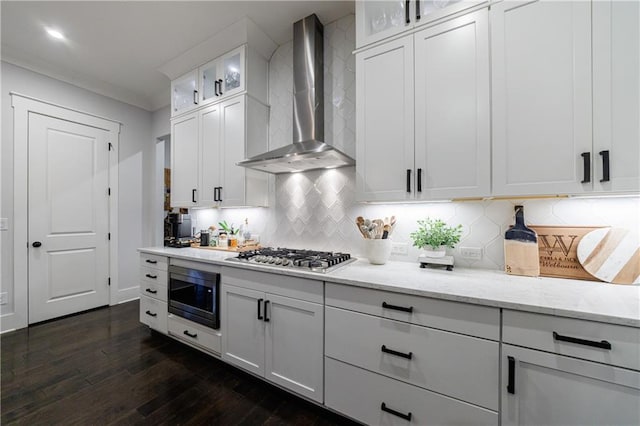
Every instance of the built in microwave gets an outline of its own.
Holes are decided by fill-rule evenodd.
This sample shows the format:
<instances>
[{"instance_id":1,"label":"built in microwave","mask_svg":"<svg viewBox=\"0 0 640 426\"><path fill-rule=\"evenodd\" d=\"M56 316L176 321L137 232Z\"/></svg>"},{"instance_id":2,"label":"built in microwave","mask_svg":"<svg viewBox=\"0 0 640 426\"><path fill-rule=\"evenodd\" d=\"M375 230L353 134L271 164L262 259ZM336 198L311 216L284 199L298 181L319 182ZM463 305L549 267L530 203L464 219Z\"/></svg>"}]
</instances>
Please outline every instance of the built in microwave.
<instances>
[{"instance_id":1,"label":"built in microwave","mask_svg":"<svg viewBox=\"0 0 640 426\"><path fill-rule=\"evenodd\" d=\"M219 309L220 273L199 270L193 267L169 265L169 277L168 312L217 330L220 326Z\"/></svg>"}]
</instances>

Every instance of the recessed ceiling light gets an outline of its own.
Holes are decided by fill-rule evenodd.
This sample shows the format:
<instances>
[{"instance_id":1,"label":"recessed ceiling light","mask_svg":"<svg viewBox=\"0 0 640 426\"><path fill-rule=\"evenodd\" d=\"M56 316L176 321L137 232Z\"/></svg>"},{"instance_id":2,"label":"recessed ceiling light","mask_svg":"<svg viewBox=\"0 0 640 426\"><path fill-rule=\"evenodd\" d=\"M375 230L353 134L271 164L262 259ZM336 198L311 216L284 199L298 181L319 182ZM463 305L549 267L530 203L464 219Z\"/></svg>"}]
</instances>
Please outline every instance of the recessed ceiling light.
<instances>
[{"instance_id":1,"label":"recessed ceiling light","mask_svg":"<svg viewBox=\"0 0 640 426\"><path fill-rule=\"evenodd\" d=\"M48 35L52 37L53 38L60 40L64 40L66 38L65 37L60 31L50 28L45 28Z\"/></svg>"}]
</instances>

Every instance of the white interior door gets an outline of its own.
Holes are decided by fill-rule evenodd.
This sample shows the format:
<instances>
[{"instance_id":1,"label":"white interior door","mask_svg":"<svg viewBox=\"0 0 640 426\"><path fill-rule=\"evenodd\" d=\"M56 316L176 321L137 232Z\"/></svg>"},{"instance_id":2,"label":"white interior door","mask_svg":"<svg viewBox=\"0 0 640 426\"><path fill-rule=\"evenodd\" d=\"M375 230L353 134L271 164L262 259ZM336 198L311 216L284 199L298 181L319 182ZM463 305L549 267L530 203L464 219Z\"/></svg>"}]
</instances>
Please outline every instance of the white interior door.
<instances>
[{"instance_id":1,"label":"white interior door","mask_svg":"<svg viewBox=\"0 0 640 426\"><path fill-rule=\"evenodd\" d=\"M28 209L29 260L28 273L29 324L109 304L108 278L109 274L108 234L109 230L108 167L108 131L37 114L29 113L28 166L29 164Z\"/></svg>"}]
</instances>

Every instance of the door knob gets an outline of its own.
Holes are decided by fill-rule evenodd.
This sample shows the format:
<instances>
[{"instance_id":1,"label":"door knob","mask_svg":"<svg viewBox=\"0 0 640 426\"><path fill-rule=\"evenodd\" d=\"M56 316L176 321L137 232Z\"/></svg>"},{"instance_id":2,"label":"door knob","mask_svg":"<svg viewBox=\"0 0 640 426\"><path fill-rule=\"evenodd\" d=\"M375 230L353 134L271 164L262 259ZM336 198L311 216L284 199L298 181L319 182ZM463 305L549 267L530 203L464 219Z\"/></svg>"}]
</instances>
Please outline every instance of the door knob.
<instances>
[{"instance_id":1,"label":"door knob","mask_svg":"<svg viewBox=\"0 0 640 426\"><path fill-rule=\"evenodd\" d=\"M41 247L42 243L40 241L36 241L34 242L33 242L32 246L36 248Z\"/></svg>"}]
</instances>

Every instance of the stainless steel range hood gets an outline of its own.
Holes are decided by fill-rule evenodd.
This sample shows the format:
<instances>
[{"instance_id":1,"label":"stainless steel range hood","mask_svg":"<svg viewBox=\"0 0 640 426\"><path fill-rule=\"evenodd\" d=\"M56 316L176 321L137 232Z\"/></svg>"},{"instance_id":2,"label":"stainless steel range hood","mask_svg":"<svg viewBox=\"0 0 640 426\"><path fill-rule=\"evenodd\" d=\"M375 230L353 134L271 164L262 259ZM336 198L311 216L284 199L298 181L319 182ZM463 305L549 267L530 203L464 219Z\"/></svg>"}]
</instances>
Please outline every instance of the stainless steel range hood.
<instances>
[{"instance_id":1,"label":"stainless steel range hood","mask_svg":"<svg viewBox=\"0 0 640 426\"><path fill-rule=\"evenodd\" d=\"M293 143L289 145L258 155L237 163L237 165L275 174L349 166L356 164L353 159L324 141L323 62L323 27L315 13L299 21L294 24L293 55L294 86L293 113Z\"/></svg>"}]
</instances>

